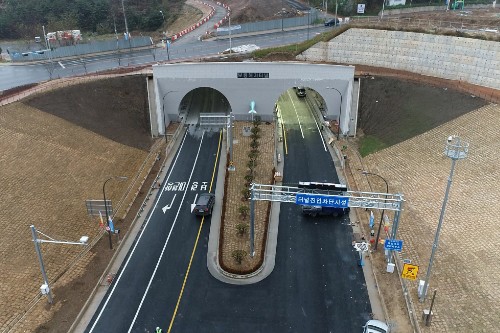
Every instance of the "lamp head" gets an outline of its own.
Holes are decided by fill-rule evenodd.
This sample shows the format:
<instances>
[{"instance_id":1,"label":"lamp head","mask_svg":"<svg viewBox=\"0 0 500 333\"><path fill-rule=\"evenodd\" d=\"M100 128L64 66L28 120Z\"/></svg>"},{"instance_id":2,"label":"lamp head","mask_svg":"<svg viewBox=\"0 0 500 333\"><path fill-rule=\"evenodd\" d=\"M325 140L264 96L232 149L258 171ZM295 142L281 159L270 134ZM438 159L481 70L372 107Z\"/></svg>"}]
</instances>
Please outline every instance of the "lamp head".
<instances>
[{"instance_id":1,"label":"lamp head","mask_svg":"<svg viewBox=\"0 0 500 333\"><path fill-rule=\"evenodd\" d=\"M87 236L82 236L79 241L81 244L86 245L87 245L89 237Z\"/></svg>"}]
</instances>

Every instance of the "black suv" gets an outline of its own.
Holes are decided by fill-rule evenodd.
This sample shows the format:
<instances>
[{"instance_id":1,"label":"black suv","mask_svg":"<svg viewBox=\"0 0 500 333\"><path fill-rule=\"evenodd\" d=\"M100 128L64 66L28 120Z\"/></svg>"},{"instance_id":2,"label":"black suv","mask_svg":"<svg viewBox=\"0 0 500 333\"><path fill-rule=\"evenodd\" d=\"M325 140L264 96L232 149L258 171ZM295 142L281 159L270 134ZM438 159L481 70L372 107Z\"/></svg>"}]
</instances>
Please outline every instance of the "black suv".
<instances>
[{"instance_id":1,"label":"black suv","mask_svg":"<svg viewBox=\"0 0 500 333\"><path fill-rule=\"evenodd\" d=\"M213 210L213 208L215 201L215 195L210 193L203 193L197 198L195 206L193 210L194 215L203 216L211 215Z\"/></svg>"},{"instance_id":2,"label":"black suv","mask_svg":"<svg viewBox=\"0 0 500 333\"><path fill-rule=\"evenodd\" d=\"M347 208L325 207L317 206L302 206L302 213L305 215L309 215L313 217L317 216L318 215L325 215L342 216L349 213L350 209L349 207Z\"/></svg>"},{"instance_id":3,"label":"black suv","mask_svg":"<svg viewBox=\"0 0 500 333\"><path fill-rule=\"evenodd\" d=\"M334 26L339 25L339 20L337 18L333 18L331 19L330 19L326 21L325 20L324 26Z\"/></svg>"}]
</instances>

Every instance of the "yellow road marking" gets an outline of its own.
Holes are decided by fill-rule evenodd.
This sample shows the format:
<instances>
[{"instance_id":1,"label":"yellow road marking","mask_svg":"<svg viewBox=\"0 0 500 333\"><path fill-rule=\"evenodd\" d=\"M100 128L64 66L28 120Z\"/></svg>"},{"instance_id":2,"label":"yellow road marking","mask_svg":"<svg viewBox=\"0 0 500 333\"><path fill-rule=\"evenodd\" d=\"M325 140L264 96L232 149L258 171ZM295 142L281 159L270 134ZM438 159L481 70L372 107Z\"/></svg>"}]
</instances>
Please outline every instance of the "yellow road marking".
<instances>
[{"instance_id":1,"label":"yellow road marking","mask_svg":"<svg viewBox=\"0 0 500 333\"><path fill-rule=\"evenodd\" d=\"M196 239L189 262L183 283L181 289L174 311L173 315L168 328L167 333L170 333L179 307L180 302L182 298L185 287L190 270L197 246L201 232L204 222L205 216L203 216L199 227ZM222 140L222 130L220 133L218 148L212 176L209 189L209 192L211 192L212 188L218 161L220 148Z\"/></svg>"}]
</instances>

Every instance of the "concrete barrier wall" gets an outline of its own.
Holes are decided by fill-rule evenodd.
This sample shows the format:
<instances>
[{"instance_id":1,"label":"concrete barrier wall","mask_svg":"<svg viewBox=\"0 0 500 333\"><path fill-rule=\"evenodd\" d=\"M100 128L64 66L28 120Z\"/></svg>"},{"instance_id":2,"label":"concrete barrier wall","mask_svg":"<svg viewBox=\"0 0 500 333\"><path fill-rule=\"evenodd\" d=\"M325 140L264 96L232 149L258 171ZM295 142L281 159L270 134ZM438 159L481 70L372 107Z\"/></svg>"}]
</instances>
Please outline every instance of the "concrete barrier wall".
<instances>
[{"instance_id":1,"label":"concrete barrier wall","mask_svg":"<svg viewBox=\"0 0 500 333\"><path fill-rule=\"evenodd\" d=\"M319 43L303 53L300 57L305 60L316 61L324 61L349 64L357 64L401 70L442 78L462 81L477 85L498 89L500 85L500 43L469 38L443 36L409 32L368 29L351 29L327 43Z\"/></svg>"}]
</instances>

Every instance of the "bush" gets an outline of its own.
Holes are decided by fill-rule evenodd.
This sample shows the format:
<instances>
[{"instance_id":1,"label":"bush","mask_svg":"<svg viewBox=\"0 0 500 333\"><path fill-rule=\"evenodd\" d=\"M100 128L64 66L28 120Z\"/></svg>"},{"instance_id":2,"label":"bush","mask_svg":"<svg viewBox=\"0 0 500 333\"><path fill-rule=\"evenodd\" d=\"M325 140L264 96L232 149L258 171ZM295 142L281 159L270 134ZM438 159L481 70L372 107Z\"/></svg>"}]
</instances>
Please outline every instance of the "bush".
<instances>
[{"instance_id":1,"label":"bush","mask_svg":"<svg viewBox=\"0 0 500 333\"><path fill-rule=\"evenodd\" d=\"M245 181L249 182L250 184L254 179L254 177L252 173L248 173L248 174L244 176Z\"/></svg>"},{"instance_id":2,"label":"bush","mask_svg":"<svg viewBox=\"0 0 500 333\"><path fill-rule=\"evenodd\" d=\"M247 232L249 228L248 224L244 223L240 223L236 225L237 232L238 236L244 236L246 232Z\"/></svg>"},{"instance_id":3,"label":"bush","mask_svg":"<svg viewBox=\"0 0 500 333\"><path fill-rule=\"evenodd\" d=\"M238 209L239 212L241 217L243 218L241 219L245 219L247 217L250 210L248 206L244 205L241 205Z\"/></svg>"},{"instance_id":4,"label":"bush","mask_svg":"<svg viewBox=\"0 0 500 333\"><path fill-rule=\"evenodd\" d=\"M252 160L255 160L259 155L259 151L255 149L256 150L251 150L249 154L248 153L248 157Z\"/></svg>"},{"instance_id":5,"label":"bush","mask_svg":"<svg viewBox=\"0 0 500 333\"><path fill-rule=\"evenodd\" d=\"M249 189L247 188L245 188L241 190L241 193L243 197L242 199L245 200L249 200L250 198L251 193Z\"/></svg>"},{"instance_id":6,"label":"bush","mask_svg":"<svg viewBox=\"0 0 500 333\"><path fill-rule=\"evenodd\" d=\"M238 264L241 264L243 260L246 256L247 255L246 251L242 250L235 250L232 252L232 256Z\"/></svg>"},{"instance_id":7,"label":"bush","mask_svg":"<svg viewBox=\"0 0 500 333\"><path fill-rule=\"evenodd\" d=\"M251 148L256 149L258 148L260 144L259 143L257 140L253 140L250 144Z\"/></svg>"},{"instance_id":8,"label":"bush","mask_svg":"<svg viewBox=\"0 0 500 333\"><path fill-rule=\"evenodd\" d=\"M247 164L247 166L250 170L254 170L257 165L257 164L256 160L249 160Z\"/></svg>"},{"instance_id":9,"label":"bush","mask_svg":"<svg viewBox=\"0 0 500 333\"><path fill-rule=\"evenodd\" d=\"M259 134L261 131L262 130L258 127L255 127L251 128L251 133L254 134Z\"/></svg>"},{"instance_id":10,"label":"bush","mask_svg":"<svg viewBox=\"0 0 500 333\"><path fill-rule=\"evenodd\" d=\"M252 133L251 136L252 140L256 141L257 140L261 137L260 134L256 133Z\"/></svg>"},{"instance_id":11,"label":"bush","mask_svg":"<svg viewBox=\"0 0 500 333\"><path fill-rule=\"evenodd\" d=\"M253 122L254 127L256 127L260 126L261 122L261 117L259 116L255 116Z\"/></svg>"}]
</instances>

